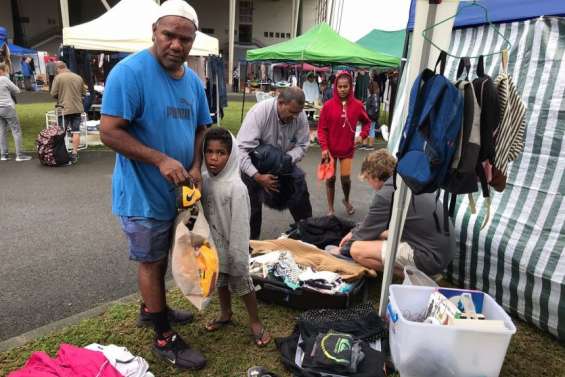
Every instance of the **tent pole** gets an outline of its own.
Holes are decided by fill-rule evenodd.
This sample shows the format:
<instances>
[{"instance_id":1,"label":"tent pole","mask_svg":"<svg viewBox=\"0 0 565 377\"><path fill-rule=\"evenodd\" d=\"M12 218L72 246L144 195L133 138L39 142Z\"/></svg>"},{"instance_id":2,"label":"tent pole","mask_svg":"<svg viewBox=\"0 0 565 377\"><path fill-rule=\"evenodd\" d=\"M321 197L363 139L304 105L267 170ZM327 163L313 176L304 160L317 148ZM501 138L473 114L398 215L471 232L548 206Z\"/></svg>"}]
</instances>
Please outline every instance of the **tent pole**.
<instances>
[{"instance_id":1,"label":"tent pole","mask_svg":"<svg viewBox=\"0 0 565 377\"><path fill-rule=\"evenodd\" d=\"M240 124L243 122L244 112L245 103L247 83L247 77L248 61L246 61L245 64L245 71L243 91L243 97L242 102L241 115ZM242 76L240 71L240 81Z\"/></svg>"},{"instance_id":2,"label":"tent pole","mask_svg":"<svg viewBox=\"0 0 565 377\"><path fill-rule=\"evenodd\" d=\"M459 0L435 5L431 0L416 0L416 20L413 33L413 44L408 66L404 73L408 75L406 82L411 84L418 74L425 68L433 64L439 54L439 50L433 49L430 43L424 40L421 34L422 30L454 14L459 4ZM401 177L397 176L398 187L394 194L388 240L384 251L385 261L383 268L383 275L382 286L379 303L379 314L382 318L386 316L389 294L389 289L392 279L395 259L411 197L411 193ZM436 44L447 50L449 46L454 19L436 28L435 33L429 36ZM407 109L397 109L403 113L399 120L399 124L391 125L391 133L394 127L402 127L406 117ZM404 90L403 95L409 95L410 89ZM408 101L404 101L406 107Z\"/></svg>"},{"instance_id":3,"label":"tent pole","mask_svg":"<svg viewBox=\"0 0 565 377\"><path fill-rule=\"evenodd\" d=\"M216 110L217 126L220 127L221 127L220 120L221 116L220 115L220 105L219 82L219 75L216 75Z\"/></svg>"}]
</instances>

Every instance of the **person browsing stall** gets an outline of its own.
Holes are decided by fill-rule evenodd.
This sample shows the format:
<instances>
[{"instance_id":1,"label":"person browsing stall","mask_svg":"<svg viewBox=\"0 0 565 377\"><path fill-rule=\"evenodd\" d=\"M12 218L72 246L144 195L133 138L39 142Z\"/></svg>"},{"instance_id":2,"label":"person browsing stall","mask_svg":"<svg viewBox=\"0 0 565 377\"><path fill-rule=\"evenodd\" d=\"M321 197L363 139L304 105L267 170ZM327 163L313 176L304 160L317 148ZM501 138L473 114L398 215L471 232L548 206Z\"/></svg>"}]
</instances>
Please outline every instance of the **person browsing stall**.
<instances>
[{"instance_id":1,"label":"person browsing stall","mask_svg":"<svg viewBox=\"0 0 565 377\"><path fill-rule=\"evenodd\" d=\"M240 153L240 167L242 174L242 179L248 189L251 207L250 226L250 236L252 240L259 239L261 230L263 197L260 191L278 192L278 186L277 177L271 174L261 174L251 160L250 153L261 144L269 144L280 147L291 158L293 167L293 179L298 180L305 189L293 198L293 203L289 208L291 214L296 222L312 216L312 208L304 172L296 165L304 156L309 144L309 125L303 109L305 101L303 90L297 87L291 87L281 90L278 97L260 102L253 106L246 115L237 136L237 140Z\"/></svg>"},{"instance_id":2,"label":"person browsing stall","mask_svg":"<svg viewBox=\"0 0 565 377\"><path fill-rule=\"evenodd\" d=\"M80 142L80 133L81 115L84 111L83 102L83 97L86 93L86 89L82 77L70 71L64 62L58 61L56 64L56 73L50 93L53 97L57 99L57 105L63 106L63 118L58 120L61 125L64 118L64 127L72 133L72 147L71 162L76 163L78 159L78 150Z\"/></svg>"},{"instance_id":3,"label":"person browsing stall","mask_svg":"<svg viewBox=\"0 0 565 377\"><path fill-rule=\"evenodd\" d=\"M361 138L365 139L368 135L371 122L365 110L363 103L353 97L353 79L349 73L343 71L337 74L332 98L325 103L321 111L318 126L318 139L322 154L322 159L326 159L331 155L335 160L336 168L338 160L340 167L340 176L341 184L344 195L343 203L349 216L355 211L350 201L351 180L350 176L355 148L355 131L357 123L362 123ZM336 175L326 181L327 202L330 216L335 213L334 204Z\"/></svg>"},{"instance_id":4,"label":"person browsing stall","mask_svg":"<svg viewBox=\"0 0 565 377\"><path fill-rule=\"evenodd\" d=\"M363 266L379 271L383 271L385 260L385 251L388 238L388 224L391 213L394 189L393 177L397 160L385 149L372 152L366 156L361 166L361 176L375 192L374 196L367 215L350 233L343 238L337 251L342 255L351 258ZM402 235L397 251L394 271L396 276L403 276L403 268L408 265L414 266L431 277L442 272L452 260L455 249L455 241L453 228L451 222L448 235L440 227L443 222L444 215L441 204L436 205L435 193L412 195ZM433 219L437 216L437 222Z\"/></svg>"},{"instance_id":5,"label":"person browsing stall","mask_svg":"<svg viewBox=\"0 0 565 377\"><path fill-rule=\"evenodd\" d=\"M117 152L112 182L112 210L118 216L129 245L129 259L138 262L138 284L143 302L140 308L139 325L153 325L156 334L151 350L160 358L181 369L202 369L207 361L200 352L192 348L171 328L171 324L184 324L193 320L192 314L171 309L166 304L165 277L176 209L175 187L193 181L200 186L203 139L207 125L212 123L203 85L198 77L185 63L194 42L198 25L197 13L183 0L168 0L160 6L152 31L153 45L123 60L113 68L107 81L102 103L101 140Z\"/></svg>"}]
</instances>

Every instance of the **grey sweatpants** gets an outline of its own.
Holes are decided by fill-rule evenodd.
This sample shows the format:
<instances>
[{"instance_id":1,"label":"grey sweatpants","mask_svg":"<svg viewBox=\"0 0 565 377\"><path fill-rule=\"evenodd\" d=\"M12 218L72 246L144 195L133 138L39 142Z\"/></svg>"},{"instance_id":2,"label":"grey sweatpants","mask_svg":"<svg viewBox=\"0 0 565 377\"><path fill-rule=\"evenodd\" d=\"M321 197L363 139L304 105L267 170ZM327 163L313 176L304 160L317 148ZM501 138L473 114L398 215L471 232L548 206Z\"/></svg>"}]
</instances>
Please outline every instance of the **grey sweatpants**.
<instances>
[{"instance_id":1,"label":"grey sweatpants","mask_svg":"<svg viewBox=\"0 0 565 377\"><path fill-rule=\"evenodd\" d=\"M22 150L22 134L20 126L15 109L11 107L7 106L0 106L0 154L8 154L7 137L7 131L8 127L11 130L15 145L16 151L16 155L20 155L23 151Z\"/></svg>"}]
</instances>

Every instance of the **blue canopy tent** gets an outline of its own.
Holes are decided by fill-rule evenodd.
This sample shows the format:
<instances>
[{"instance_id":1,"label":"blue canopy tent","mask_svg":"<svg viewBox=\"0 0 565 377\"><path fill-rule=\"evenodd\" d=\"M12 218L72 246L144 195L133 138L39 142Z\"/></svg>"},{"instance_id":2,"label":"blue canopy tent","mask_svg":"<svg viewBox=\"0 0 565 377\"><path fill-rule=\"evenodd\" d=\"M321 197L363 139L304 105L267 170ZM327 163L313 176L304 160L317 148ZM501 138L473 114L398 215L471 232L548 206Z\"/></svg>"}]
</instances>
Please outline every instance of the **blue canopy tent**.
<instances>
[{"instance_id":1,"label":"blue canopy tent","mask_svg":"<svg viewBox=\"0 0 565 377\"><path fill-rule=\"evenodd\" d=\"M530 19L542 16L565 16L565 4L563 1L553 0L482 0L478 2L488 9L489 20L494 23L506 23ZM469 8L457 16L454 23L454 28L458 28L481 25L484 25L484 16L480 8ZM414 28L415 6L415 2L412 0L411 4L407 29L411 32ZM470 4L470 1L460 1L460 7Z\"/></svg>"},{"instance_id":2,"label":"blue canopy tent","mask_svg":"<svg viewBox=\"0 0 565 377\"><path fill-rule=\"evenodd\" d=\"M482 197L477 200L477 214L470 213L468 197L459 195L454 222L458 248L447 275L458 285L481 290L490 294L509 312L549 332L561 340L565 340L565 124L565 20L565 1L545 0L482 0L479 4L487 8L492 27L485 21L483 11L478 7L467 7L459 13L455 20L449 52L457 56L475 56L500 51L504 42L494 29L511 42L508 70L527 109L524 151L509 165L506 189L501 193L491 190L490 219L483 230L481 226L487 214ZM395 150L401 133L400 112L395 112L388 149ZM493 79L500 71L500 53L485 57L485 70ZM449 79L456 80L457 59L449 57L446 65L445 74ZM396 108L402 108L411 84L401 81ZM412 30L414 26L415 1L412 0L407 30ZM471 72L475 72L477 60L472 58ZM461 0L460 7L470 4Z\"/></svg>"}]
</instances>

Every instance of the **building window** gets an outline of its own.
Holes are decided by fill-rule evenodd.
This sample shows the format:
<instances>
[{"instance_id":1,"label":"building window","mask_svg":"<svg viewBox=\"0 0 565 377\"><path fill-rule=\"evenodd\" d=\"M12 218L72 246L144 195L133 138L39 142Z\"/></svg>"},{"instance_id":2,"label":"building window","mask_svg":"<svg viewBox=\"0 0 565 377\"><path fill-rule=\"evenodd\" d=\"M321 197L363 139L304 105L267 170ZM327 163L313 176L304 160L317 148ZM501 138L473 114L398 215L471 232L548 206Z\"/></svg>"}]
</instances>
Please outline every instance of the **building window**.
<instances>
[{"instance_id":1,"label":"building window","mask_svg":"<svg viewBox=\"0 0 565 377\"><path fill-rule=\"evenodd\" d=\"M214 34L215 30L216 29L210 28L201 28L201 32L205 33L206 34Z\"/></svg>"},{"instance_id":2,"label":"building window","mask_svg":"<svg viewBox=\"0 0 565 377\"><path fill-rule=\"evenodd\" d=\"M239 0L239 43L246 44L252 43L252 34L253 12L253 0Z\"/></svg>"},{"instance_id":3,"label":"building window","mask_svg":"<svg viewBox=\"0 0 565 377\"><path fill-rule=\"evenodd\" d=\"M275 35L276 38L280 38L280 36L279 32L276 32Z\"/></svg>"},{"instance_id":4,"label":"building window","mask_svg":"<svg viewBox=\"0 0 565 377\"><path fill-rule=\"evenodd\" d=\"M269 37L272 38L274 37L274 33L273 32L269 32Z\"/></svg>"},{"instance_id":5,"label":"building window","mask_svg":"<svg viewBox=\"0 0 565 377\"><path fill-rule=\"evenodd\" d=\"M291 37L290 33L286 33L286 38L291 38Z\"/></svg>"},{"instance_id":6,"label":"building window","mask_svg":"<svg viewBox=\"0 0 565 377\"><path fill-rule=\"evenodd\" d=\"M280 35L281 38L285 38L285 33L283 32L281 32Z\"/></svg>"},{"instance_id":7,"label":"building window","mask_svg":"<svg viewBox=\"0 0 565 377\"><path fill-rule=\"evenodd\" d=\"M264 37L267 38L268 38L268 32L264 32Z\"/></svg>"}]
</instances>

